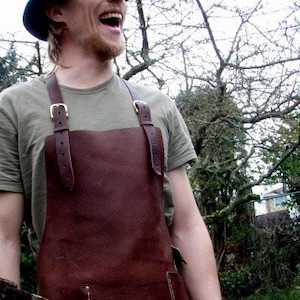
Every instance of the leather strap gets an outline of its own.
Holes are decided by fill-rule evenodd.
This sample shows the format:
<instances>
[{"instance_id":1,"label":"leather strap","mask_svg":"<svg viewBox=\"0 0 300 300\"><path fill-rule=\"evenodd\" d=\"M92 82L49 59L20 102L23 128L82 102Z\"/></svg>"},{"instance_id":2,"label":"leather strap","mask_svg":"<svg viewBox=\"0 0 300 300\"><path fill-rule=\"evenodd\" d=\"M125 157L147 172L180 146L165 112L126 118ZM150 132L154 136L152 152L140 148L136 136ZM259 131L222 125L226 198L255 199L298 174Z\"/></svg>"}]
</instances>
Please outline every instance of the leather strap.
<instances>
[{"instance_id":1,"label":"leather strap","mask_svg":"<svg viewBox=\"0 0 300 300\"><path fill-rule=\"evenodd\" d=\"M71 156L70 144L69 139L69 129L67 120L68 116L67 107L63 102L62 96L57 82L54 72L52 75L46 78L46 84L51 101L52 105L50 107L50 114L54 122L54 132L57 158L61 181L62 185L68 190L72 192L75 180L72 163Z\"/></svg>"},{"instance_id":2,"label":"leather strap","mask_svg":"<svg viewBox=\"0 0 300 300\"><path fill-rule=\"evenodd\" d=\"M152 167L156 174L161 175L163 174L163 166L162 159L163 153L161 141L161 137L158 134L152 122L151 117L150 109L147 103L140 100L139 101L140 97L135 88L127 81L123 80L129 91L134 101L133 102L134 107L138 115L139 121L145 132L149 143Z\"/></svg>"},{"instance_id":3,"label":"leather strap","mask_svg":"<svg viewBox=\"0 0 300 300\"><path fill-rule=\"evenodd\" d=\"M69 136L69 129L67 120L68 116L67 106L63 102L62 96L57 81L55 74L53 73L52 75L46 78L46 84L52 105L50 107L50 114L54 122L54 131L58 164L62 185L68 190L72 191L75 181L72 163ZM139 121L144 130L148 140L150 148L150 152L152 167L156 174L161 175L163 174L163 153L161 141L161 138L158 134L151 120L151 116L149 107L146 102L139 100L139 95L134 87L127 81L123 80L129 91L133 100L134 107L138 115Z\"/></svg>"}]
</instances>

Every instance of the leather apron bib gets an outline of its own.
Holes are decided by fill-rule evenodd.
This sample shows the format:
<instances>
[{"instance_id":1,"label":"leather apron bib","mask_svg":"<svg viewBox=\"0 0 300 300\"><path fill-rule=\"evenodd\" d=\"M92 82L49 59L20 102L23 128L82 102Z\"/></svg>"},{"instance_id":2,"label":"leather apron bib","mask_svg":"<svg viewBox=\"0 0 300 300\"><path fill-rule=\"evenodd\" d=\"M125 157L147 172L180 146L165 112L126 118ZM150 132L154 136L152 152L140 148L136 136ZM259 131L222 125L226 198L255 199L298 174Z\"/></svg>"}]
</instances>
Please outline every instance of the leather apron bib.
<instances>
[{"instance_id":1,"label":"leather apron bib","mask_svg":"<svg viewBox=\"0 0 300 300\"><path fill-rule=\"evenodd\" d=\"M150 299L154 300L181 299L188 299L182 279L174 267L170 238L164 217L162 205L163 175L163 149L161 132L151 124L150 112L145 104L135 103L139 111L140 127L97 132L91 131L67 131L66 107L62 102L60 93L54 74L46 80L53 103L61 102L50 107L54 115L55 134L45 139L45 154L47 177L47 212L45 229L38 258L38 278L40 295L51 300L115 299L134 300Z\"/></svg>"}]
</instances>

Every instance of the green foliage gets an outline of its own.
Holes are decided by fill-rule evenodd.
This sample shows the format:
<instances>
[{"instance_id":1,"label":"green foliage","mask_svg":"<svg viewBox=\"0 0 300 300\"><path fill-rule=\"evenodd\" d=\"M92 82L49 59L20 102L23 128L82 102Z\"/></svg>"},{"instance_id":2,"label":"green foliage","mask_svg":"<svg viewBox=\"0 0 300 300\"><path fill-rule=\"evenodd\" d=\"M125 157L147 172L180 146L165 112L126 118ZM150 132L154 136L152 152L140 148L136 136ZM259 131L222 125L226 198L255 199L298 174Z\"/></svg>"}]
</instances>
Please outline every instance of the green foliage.
<instances>
[{"instance_id":1,"label":"green foliage","mask_svg":"<svg viewBox=\"0 0 300 300\"><path fill-rule=\"evenodd\" d=\"M286 158L281 162L276 171L269 179L269 182L281 182L285 184L289 193L291 193L291 201L285 204L291 207L295 207L296 205L300 205L300 150L299 146L300 136L299 127L300 117L299 112L293 112L290 116L286 117L283 124L278 127L277 134L278 138L272 137L269 142L273 150L272 152L267 153L263 153L264 161L268 164L273 164L278 161L282 157Z\"/></svg>"},{"instance_id":2,"label":"green foliage","mask_svg":"<svg viewBox=\"0 0 300 300\"><path fill-rule=\"evenodd\" d=\"M28 231L27 227L23 226L22 228L21 237L21 252L22 250L21 257L21 287L25 290L34 293L36 293L37 289L36 274L35 269L35 261L30 247L29 244L27 236L28 235Z\"/></svg>"},{"instance_id":3,"label":"green foliage","mask_svg":"<svg viewBox=\"0 0 300 300\"><path fill-rule=\"evenodd\" d=\"M295 286L299 289L300 289L300 264L299 262L296 266L296 270L297 274L294 281Z\"/></svg>"},{"instance_id":4,"label":"green foliage","mask_svg":"<svg viewBox=\"0 0 300 300\"><path fill-rule=\"evenodd\" d=\"M222 289L222 295L228 300L240 299L241 296L250 295L253 289L251 285L251 274L247 268L242 268L238 270L229 271L220 273L220 281Z\"/></svg>"},{"instance_id":5,"label":"green foliage","mask_svg":"<svg viewBox=\"0 0 300 300\"><path fill-rule=\"evenodd\" d=\"M255 260L252 265L252 273L255 274L262 290L268 291L272 285L277 288L284 288L290 286L294 279L296 278L297 272L296 266L300 263L300 224L298 220L285 219L282 223L272 227L259 229L257 231L257 251L255 256Z\"/></svg>"},{"instance_id":6,"label":"green foliage","mask_svg":"<svg viewBox=\"0 0 300 300\"><path fill-rule=\"evenodd\" d=\"M276 289L271 291L270 291L265 295L252 295L248 297L244 298L241 299L245 300L299 300L300 298L300 289L288 289L282 290Z\"/></svg>"},{"instance_id":7,"label":"green foliage","mask_svg":"<svg viewBox=\"0 0 300 300\"><path fill-rule=\"evenodd\" d=\"M38 52L33 56L31 60L28 60L18 53L16 46L16 42L12 40L6 54L0 58L0 93L4 89L16 83L26 81L30 77L35 77L43 73L41 63L39 57L40 57L40 53L39 42L35 43L35 47ZM32 44L29 41L28 44Z\"/></svg>"},{"instance_id":8,"label":"green foliage","mask_svg":"<svg viewBox=\"0 0 300 300\"><path fill-rule=\"evenodd\" d=\"M23 70L19 68L19 58L18 58L15 46L13 42L11 42L9 49L5 56L1 57L0 60L0 91L10 86L15 83L20 81L25 78L22 77Z\"/></svg>"},{"instance_id":9,"label":"green foliage","mask_svg":"<svg viewBox=\"0 0 300 300\"><path fill-rule=\"evenodd\" d=\"M252 214L248 204L245 203L238 206L236 212L237 217L233 218L232 224L228 229L227 235L228 237L225 245L224 254L224 258L220 268L220 280L222 289L222 293L226 299L239 299L241 296L250 295L256 285L255 278L252 273L251 268L251 253L253 250L253 242L252 238L253 232L253 228L251 225L251 218Z\"/></svg>"},{"instance_id":10,"label":"green foliage","mask_svg":"<svg viewBox=\"0 0 300 300\"><path fill-rule=\"evenodd\" d=\"M206 222L210 224L210 232L212 237L218 263L221 264L223 250L227 239L230 238L231 228L241 215L238 211L238 203L249 200L249 196L252 191L246 189L241 191L238 189L245 185L249 180L246 174L246 163L242 167L238 165L245 155L245 138L243 125L241 121L240 123L242 112L227 92L225 86L220 88L201 87L187 94L183 93L178 96L176 100L177 105L188 127L198 158L189 171L190 180L198 206ZM225 210L234 200L237 204L225 213L220 213L223 209Z\"/></svg>"},{"instance_id":11,"label":"green foliage","mask_svg":"<svg viewBox=\"0 0 300 300\"><path fill-rule=\"evenodd\" d=\"M229 203L238 187L246 183L245 169L237 170L237 161L245 154L244 149L244 131L243 124L239 123L241 111L226 92L226 88L214 89L205 87L201 87L194 91L187 94L182 93L177 97L176 102L179 109L182 114L189 129L191 136L198 158L190 172L191 182L203 215L209 215L223 208Z\"/></svg>"},{"instance_id":12,"label":"green foliage","mask_svg":"<svg viewBox=\"0 0 300 300\"><path fill-rule=\"evenodd\" d=\"M300 287L300 220L286 218L275 224L259 228L255 228L255 247L251 256L248 256L249 260L239 261L236 253L243 253L238 249L242 244L242 249L245 249L243 233L239 234L239 230L244 231L239 225L233 231L229 244L226 248L227 253L225 256L225 265L220 273L220 279L223 292L225 299L240 299L250 294L265 295L275 295L282 289ZM285 299L299 299L291 297ZM268 298L256 298L259 299L270 299ZM274 298L278 300L283 298Z\"/></svg>"}]
</instances>

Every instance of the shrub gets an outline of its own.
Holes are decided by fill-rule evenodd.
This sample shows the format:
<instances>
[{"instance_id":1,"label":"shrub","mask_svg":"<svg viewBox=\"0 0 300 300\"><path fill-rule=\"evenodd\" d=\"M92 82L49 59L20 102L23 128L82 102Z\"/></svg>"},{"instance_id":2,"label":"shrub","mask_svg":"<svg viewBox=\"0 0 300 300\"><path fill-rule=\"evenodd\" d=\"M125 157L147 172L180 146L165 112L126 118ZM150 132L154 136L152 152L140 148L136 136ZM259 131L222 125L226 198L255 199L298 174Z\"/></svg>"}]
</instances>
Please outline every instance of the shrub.
<instances>
[{"instance_id":1,"label":"shrub","mask_svg":"<svg viewBox=\"0 0 300 300\"><path fill-rule=\"evenodd\" d=\"M250 267L252 274L255 274L256 278L256 282L258 282L261 289L267 291L274 287L281 289L283 289L291 286L297 274L296 266L300 263L299 259L300 257L300 243L299 231L300 225L297 220L286 219L282 223L269 227L257 229L256 246L256 252L255 257Z\"/></svg>"},{"instance_id":2,"label":"shrub","mask_svg":"<svg viewBox=\"0 0 300 300\"><path fill-rule=\"evenodd\" d=\"M294 289L291 290L289 289L285 290L273 290L269 292L265 295L252 295L248 297L244 298L241 299L245 300L299 300L300 298L300 290Z\"/></svg>"},{"instance_id":3,"label":"shrub","mask_svg":"<svg viewBox=\"0 0 300 300\"><path fill-rule=\"evenodd\" d=\"M253 289L252 285L251 274L247 268L242 268L238 270L233 270L221 273L220 276L220 281L222 289L222 293L225 298L225 299L229 300L240 299L241 296L249 295L252 293Z\"/></svg>"},{"instance_id":4,"label":"shrub","mask_svg":"<svg viewBox=\"0 0 300 300\"><path fill-rule=\"evenodd\" d=\"M20 267L21 273L21 285L22 289L27 291L29 292L36 293L37 289L36 275L35 266L35 261L33 257L33 254L29 245L28 238L27 239L28 232L27 228L24 226L22 227L21 238L21 263Z\"/></svg>"}]
</instances>

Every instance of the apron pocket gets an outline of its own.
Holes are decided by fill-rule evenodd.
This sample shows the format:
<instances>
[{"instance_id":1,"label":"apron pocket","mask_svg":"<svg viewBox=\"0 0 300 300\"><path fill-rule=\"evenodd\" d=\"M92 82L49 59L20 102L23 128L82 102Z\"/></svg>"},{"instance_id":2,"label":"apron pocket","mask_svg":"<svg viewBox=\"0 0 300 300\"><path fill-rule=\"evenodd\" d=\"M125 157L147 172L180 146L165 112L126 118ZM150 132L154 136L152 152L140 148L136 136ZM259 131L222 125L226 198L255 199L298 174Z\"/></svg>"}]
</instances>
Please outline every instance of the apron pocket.
<instances>
[{"instance_id":1,"label":"apron pocket","mask_svg":"<svg viewBox=\"0 0 300 300\"><path fill-rule=\"evenodd\" d=\"M63 296L62 297L63 300L92 300L92 289L91 285L87 284L81 287L74 290Z\"/></svg>"}]
</instances>

